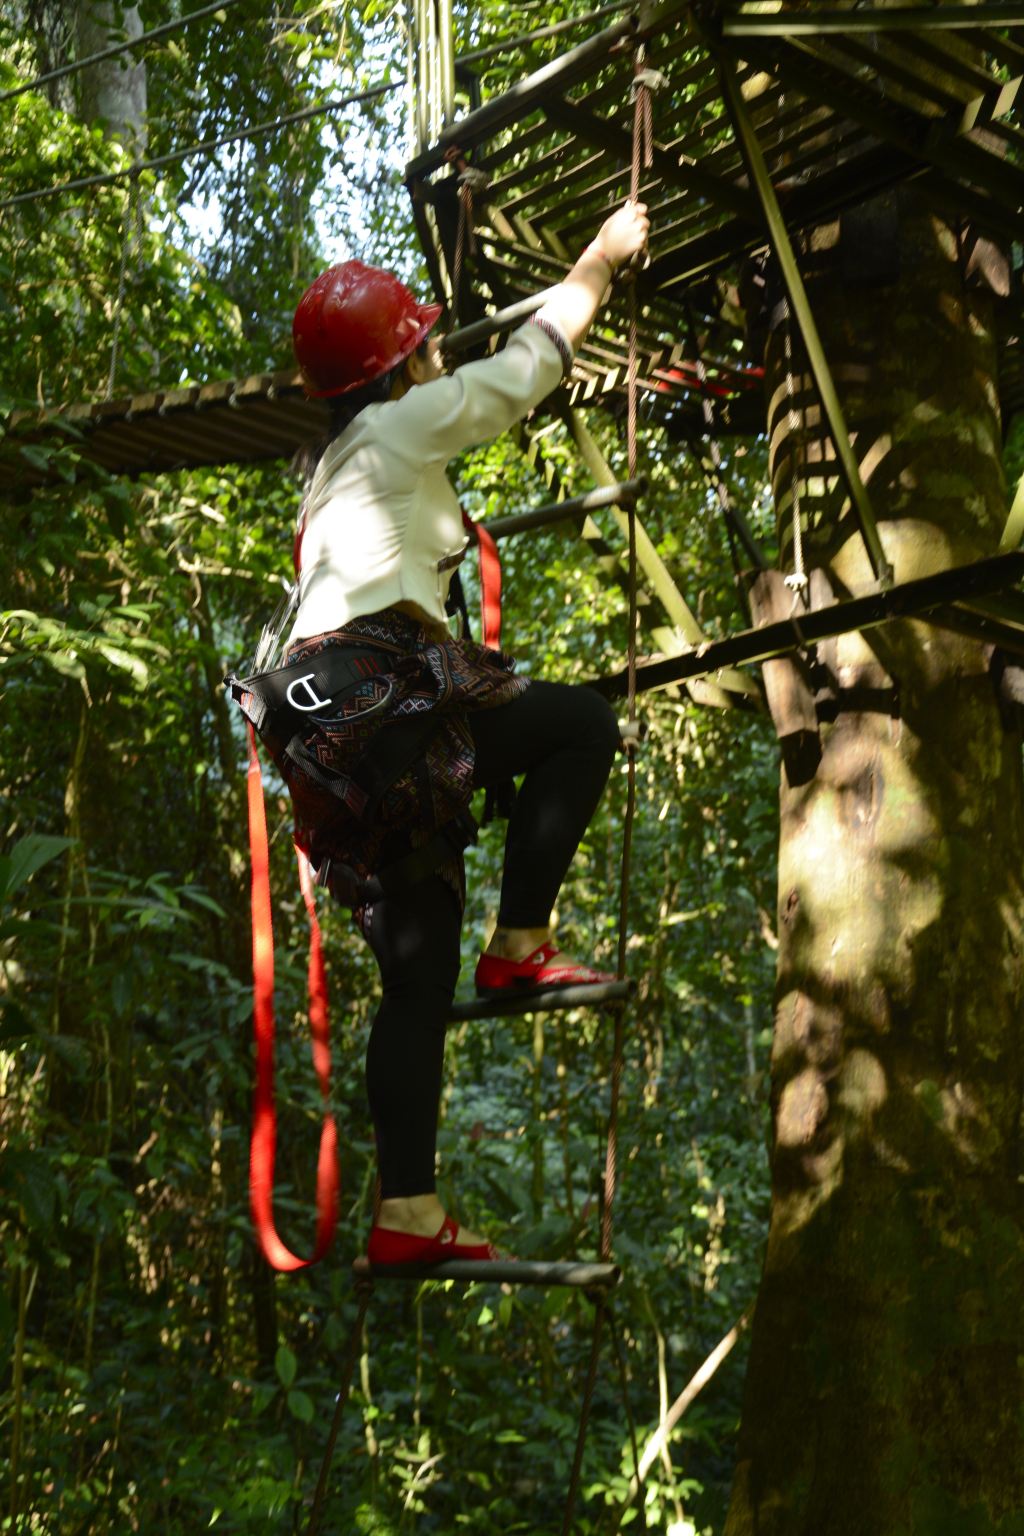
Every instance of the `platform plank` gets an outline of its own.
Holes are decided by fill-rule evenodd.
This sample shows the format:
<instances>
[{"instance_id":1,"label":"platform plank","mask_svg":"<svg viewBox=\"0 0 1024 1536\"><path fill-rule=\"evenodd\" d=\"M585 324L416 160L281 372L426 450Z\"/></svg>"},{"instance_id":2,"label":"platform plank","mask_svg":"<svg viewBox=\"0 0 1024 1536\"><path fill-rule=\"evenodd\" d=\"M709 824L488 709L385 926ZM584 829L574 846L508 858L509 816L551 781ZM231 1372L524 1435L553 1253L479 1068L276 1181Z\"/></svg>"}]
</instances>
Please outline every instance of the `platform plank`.
<instances>
[{"instance_id":1,"label":"platform plank","mask_svg":"<svg viewBox=\"0 0 1024 1536\"><path fill-rule=\"evenodd\" d=\"M452 1023L541 1012L561 1011L583 1007L596 1008L610 1006L628 999L635 992L635 982L628 980L597 984L579 984L571 986L550 988L531 995L511 994L507 997L456 1000L448 1019Z\"/></svg>"},{"instance_id":2,"label":"platform plank","mask_svg":"<svg viewBox=\"0 0 1024 1536\"><path fill-rule=\"evenodd\" d=\"M609 1289L617 1285L622 1277L618 1264L569 1261L534 1262L505 1259L494 1261L453 1260L432 1265L371 1265L364 1255L353 1262L353 1275L360 1280L412 1282L421 1283L426 1281L526 1285L545 1287L568 1287L580 1289Z\"/></svg>"}]
</instances>

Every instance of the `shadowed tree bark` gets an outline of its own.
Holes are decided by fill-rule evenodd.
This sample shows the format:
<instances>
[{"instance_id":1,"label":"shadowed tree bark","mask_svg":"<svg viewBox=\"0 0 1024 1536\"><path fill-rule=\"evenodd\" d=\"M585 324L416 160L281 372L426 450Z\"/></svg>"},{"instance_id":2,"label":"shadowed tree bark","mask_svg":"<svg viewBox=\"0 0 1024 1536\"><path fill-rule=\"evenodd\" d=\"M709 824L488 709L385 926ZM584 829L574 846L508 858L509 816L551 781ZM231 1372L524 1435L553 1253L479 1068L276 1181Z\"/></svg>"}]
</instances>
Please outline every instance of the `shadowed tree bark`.
<instances>
[{"instance_id":1,"label":"shadowed tree bark","mask_svg":"<svg viewBox=\"0 0 1024 1536\"><path fill-rule=\"evenodd\" d=\"M119 138L139 157L144 156L147 140L147 100L146 71L141 50L133 50L94 64L80 73L80 115L87 121L97 118L104 120L108 136ZM78 56L84 58L116 44L140 37L144 29L137 8L114 0L82 0L77 15Z\"/></svg>"},{"instance_id":2,"label":"shadowed tree bark","mask_svg":"<svg viewBox=\"0 0 1024 1536\"><path fill-rule=\"evenodd\" d=\"M1005 723L982 645L920 621L843 637L823 652L836 702L822 725L823 758L811 783L781 787L779 954L773 1058L773 1182L771 1226L754 1324L735 1483L725 1536L1007 1536L1024 1530L1021 1158L1022 851L1021 736ZM817 231L803 255L814 310L897 582L994 553L1005 517L991 294L970 284L962 240L907 191ZM811 478L802 485L809 565L823 568L837 595L866 590L873 577L833 467L796 343L796 417L788 397L784 310L777 305L766 356L779 522L787 524L793 461L804 455Z\"/></svg>"}]
</instances>

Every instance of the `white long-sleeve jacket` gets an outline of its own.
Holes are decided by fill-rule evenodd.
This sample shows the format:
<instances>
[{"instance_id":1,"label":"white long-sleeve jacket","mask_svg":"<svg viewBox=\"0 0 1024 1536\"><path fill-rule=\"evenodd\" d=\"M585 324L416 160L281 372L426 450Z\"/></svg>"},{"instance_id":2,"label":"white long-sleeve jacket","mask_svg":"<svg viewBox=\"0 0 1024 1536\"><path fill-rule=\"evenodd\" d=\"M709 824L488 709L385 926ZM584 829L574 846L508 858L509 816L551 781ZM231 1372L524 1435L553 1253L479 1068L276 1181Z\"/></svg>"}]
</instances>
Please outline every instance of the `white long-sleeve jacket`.
<instances>
[{"instance_id":1,"label":"white long-sleeve jacket","mask_svg":"<svg viewBox=\"0 0 1024 1536\"><path fill-rule=\"evenodd\" d=\"M444 471L448 461L468 447L500 435L554 390L563 373L563 353L546 329L549 325L564 340L560 328L544 313L515 332L500 353L463 366L452 375L410 388L400 399L367 406L327 448L316 469L305 504L298 610L289 641L319 634L402 601L414 602L427 614L442 621L451 573L467 543L457 499ZM572 358L567 341L564 356Z\"/></svg>"}]
</instances>

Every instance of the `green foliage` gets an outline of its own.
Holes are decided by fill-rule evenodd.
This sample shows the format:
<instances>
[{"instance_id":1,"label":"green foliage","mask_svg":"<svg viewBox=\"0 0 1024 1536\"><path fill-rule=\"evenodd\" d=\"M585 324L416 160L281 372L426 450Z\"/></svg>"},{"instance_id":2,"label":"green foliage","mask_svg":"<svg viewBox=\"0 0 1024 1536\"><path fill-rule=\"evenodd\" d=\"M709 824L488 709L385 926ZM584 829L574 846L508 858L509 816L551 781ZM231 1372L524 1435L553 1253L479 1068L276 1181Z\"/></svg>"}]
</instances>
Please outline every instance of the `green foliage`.
<instances>
[{"instance_id":1,"label":"green foliage","mask_svg":"<svg viewBox=\"0 0 1024 1536\"><path fill-rule=\"evenodd\" d=\"M9 1530L282 1532L303 1529L356 1306L346 1266L366 1238L374 1173L361 1061L377 986L372 960L340 912L325 914L345 1192L338 1253L316 1271L273 1279L255 1256L246 1206L250 998L243 740L218 684L250 647L285 575L298 488L280 463L120 481L85 460L73 423L42 444L9 422L0 455L49 474L47 487L20 493L3 511L1 789L9 813L0 864L0 1348L0 1415L11 1444L3 1510ZM651 732L640 758L629 959L641 991L626 1043L616 1247L626 1275L615 1305L640 1442L657 1426L661 1385L671 1401L753 1296L766 1218L765 1096L771 979L776 753L762 722L664 695L643 704ZM137 206L124 184L19 208L0 230L0 323L7 358L2 411L101 397L106 390L126 229L128 261L118 332L117 391L286 365L289 311L304 279L345 240L415 276L420 264L392 146L405 129L400 92L331 129L327 118L141 179ZM589 1304L577 1295L474 1290L377 1296L337 1452L324 1529L381 1533L557 1531L588 1349ZM521 1256L594 1255L612 1034L608 1020L585 1014L452 1030L440 1138L442 1189L460 1215ZM296 3L182 31L148 57L150 155L323 100L404 69L391 11ZM623 663L626 601L573 534L557 528L504 546L509 637L527 672L576 681ZM278 1214L287 1241L308 1245L319 1109L306 1038L304 935L281 786L268 779L278 957ZM720 527L696 468L666 439L648 432L646 526L711 633L736 622ZM647 1482L649 1529L720 1530L743 1369L739 1350L686 1416ZM43 94L26 93L0 123L8 193L125 164L126 152ZM557 914L562 942L607 964L614 954L624 776L617 770ZM626 1495L632 1460L612 1354L599 1377L578 1530L594 1533ZM464 502L478 516L530 506L548 494L508 439L455 466ZM496 902L503 828L490 827L471 859L465 974ZM522 15L490 2L459 14L460 37L475 47L520 30ZM572 494L590 482L561 430L544 439ZM0 58L26 78L42 60L2 22ZM726 470L747 502L764 477L756 444ZM522 56L506 52L486 62L488 90L517 75ZM625 452L619 423L594 416L593 427L614 464ZM193 211L206 199L218 231L209 244ZM623 542L609 513L596 514L610 545ZM148 26L171 14L155 0L141 7ZM558 52L558 39L534 47L531 63Z\"/></svg>"}]
</instances>

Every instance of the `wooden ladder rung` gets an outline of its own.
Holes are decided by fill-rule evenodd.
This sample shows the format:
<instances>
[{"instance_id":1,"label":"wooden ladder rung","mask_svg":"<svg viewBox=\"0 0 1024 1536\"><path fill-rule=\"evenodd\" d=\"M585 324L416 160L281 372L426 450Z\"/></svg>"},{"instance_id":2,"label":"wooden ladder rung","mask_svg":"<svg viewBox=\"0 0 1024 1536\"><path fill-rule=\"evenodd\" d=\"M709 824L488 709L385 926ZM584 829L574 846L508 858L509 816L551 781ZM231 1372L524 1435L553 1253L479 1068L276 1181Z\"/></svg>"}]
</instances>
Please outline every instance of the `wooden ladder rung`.
<instances>
[{"instance_id":1,"label":"wooden ladder rung","mask_svg":"<svg viewBox=\"0 0 1024 1536\"><path fill-rule=\"evenodd\" d=\"M421 1282L425 1281L527 1285L551 1287L562 1286L583 1289L611 1289L619 1283L622 1272L617 1264L573 1261L536 1262L507 1259L492 1261L455 1260L429 1265L402 1264L371 1266L366 1256L354 1260L352 1268L356 1280Z\"/></svg>"},{"instance_id":2,"label":"wooden ladder rung","mask_svg":"<svg viewBox=\"0 0 1024 1536\"><path fill-rule=\"evenodd\" d=\"M602 983L580 984L562 987L554 987L532 995L510 993L507 997L478 999L454 1003L448 1022L461 1022L530 1013L557 1011L583 1007L600 1007L614 1004L630 997L635 989L635 983L631 980Z\"/></svg>"}]
</instances>

